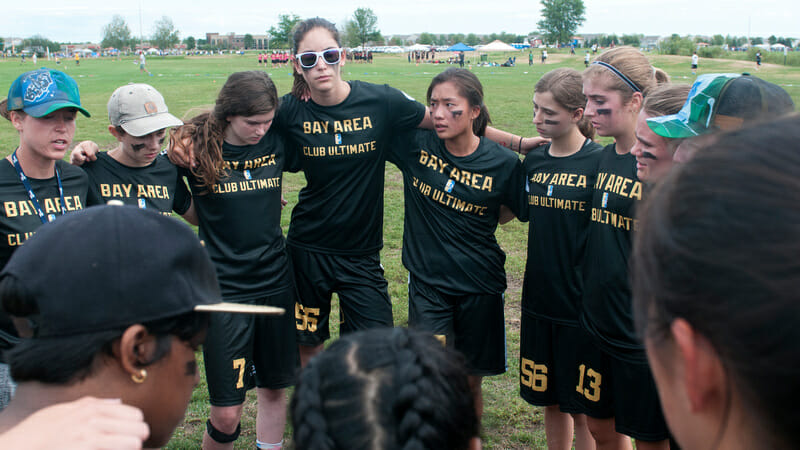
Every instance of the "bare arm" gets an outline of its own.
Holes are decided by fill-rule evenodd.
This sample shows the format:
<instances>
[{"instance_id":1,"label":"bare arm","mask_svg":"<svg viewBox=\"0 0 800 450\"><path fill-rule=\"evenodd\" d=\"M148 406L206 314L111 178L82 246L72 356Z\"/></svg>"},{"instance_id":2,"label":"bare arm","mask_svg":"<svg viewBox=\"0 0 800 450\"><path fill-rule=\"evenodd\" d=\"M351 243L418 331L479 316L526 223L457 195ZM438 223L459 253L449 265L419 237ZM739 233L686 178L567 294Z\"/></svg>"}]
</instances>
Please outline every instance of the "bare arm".
<instances>
[{"instance_id":1,"label":"bare arm","mask_svg":"<svg viewBox=\"0 0 800 450\"><path fill-rule=\"evenodd\" d=\"M503 146L523 155L527 154L532 149L548 142L550 140L540 137L526 137L518 136L513 134L490 126L486 128L485 136L489 139Z\"/></svg>"},{"instance_id":2,"label":"bare arm","mask_svg":"<svg viewBox=\"0 0 800 450\"><path fill-rule=\"evenodd\" d=\"M511 209L504 205L500 205L500 211L498 223L501 225L505 224L516 218L514 214Z\"/></svg>"},{"instance_id":3,"label":"bare arm","mask_svg":"<svg viewBox=\"0 0 800 450\"><path fill-rule=\"evenodd\" d=\"M74 147L70 154L70 164L77 166L82 166L85 162L94 161L98 158L96 155L99 150L99 146L95 142L87 140L81 142Z\"/></svg>"},{"instance_id":4,"label":"bare arm","mask_svg":"<svg viewBox=\"0 0 800 450\"><path fill-rule=\"evenodd\" d=\"M185 220L192 225L197 226L199 225L199 221L193 200L192 200L188 209L180 216Z\"/></svg>"}]
</instances>

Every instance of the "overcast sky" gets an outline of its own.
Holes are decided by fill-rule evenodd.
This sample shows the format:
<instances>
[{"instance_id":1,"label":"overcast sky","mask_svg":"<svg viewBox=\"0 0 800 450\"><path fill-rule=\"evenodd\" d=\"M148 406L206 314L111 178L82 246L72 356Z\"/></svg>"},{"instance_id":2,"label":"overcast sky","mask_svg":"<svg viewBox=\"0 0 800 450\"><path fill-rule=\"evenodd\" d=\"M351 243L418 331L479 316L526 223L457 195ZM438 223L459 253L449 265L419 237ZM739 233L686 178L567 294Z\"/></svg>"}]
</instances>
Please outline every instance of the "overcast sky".
<instances>
[{"instance_id":1,"label":"overcast sky","mask_svg":"<svg viewBox=\"0 0 800 450\"><path fill-rule=\"evenodd\" d=\"M464 33L486 34L504 31L515 34L526 34L536 30L536 24L540 17L540 3L535 0L510 0L491 2L484 0L432 1L414 0L346 0L276 1L236 0L225 2L202 0L139 1L101 0L85 0L70 2L63 0L39 0L33 3L10 1L3 7L0 19L0 34L5 37L28 37L38 33L58 42L99 42L102 38L102 29L116 13L122 15L135 35L139 36L141 11L141 29L146 39L152 33L154 21L165 15L172 19L182 38L189 36L204 38L206 32L262 34L277 22L279 14L297 14L303 18L318 16L340 23L350 16L356 8L369 5L378 17L378 28L384 35L429 32L437 34ZM776 36L800 38L800 0L720 0L583 0L586 7L586 20L577 32L584 33L667 35L672 33L699 35Z\"/></svg>"}]
</instances>

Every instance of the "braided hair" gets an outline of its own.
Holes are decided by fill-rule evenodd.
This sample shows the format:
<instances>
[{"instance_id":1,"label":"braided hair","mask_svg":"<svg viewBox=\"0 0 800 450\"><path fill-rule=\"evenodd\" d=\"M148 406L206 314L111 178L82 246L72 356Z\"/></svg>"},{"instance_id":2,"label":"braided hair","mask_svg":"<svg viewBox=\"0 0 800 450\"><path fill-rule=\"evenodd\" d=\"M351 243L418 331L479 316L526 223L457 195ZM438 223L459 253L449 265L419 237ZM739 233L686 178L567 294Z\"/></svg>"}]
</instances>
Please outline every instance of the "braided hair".
<instances>
[{"instance_id":1,"label":"braided hair","mask_svg":"<svg viewBox=\"0 0 800 450\"><path fill-rule=\"evenodd\" d=\"M462 357L444 346L431 335L403 328L370 330L349 335L332 344L326 351L314 358L301 373L290 407L296 448L301 450L308 449L439 449L444 448L467 449L472 438L479 436L479 425Z\"/></svg>"}]
</instances>

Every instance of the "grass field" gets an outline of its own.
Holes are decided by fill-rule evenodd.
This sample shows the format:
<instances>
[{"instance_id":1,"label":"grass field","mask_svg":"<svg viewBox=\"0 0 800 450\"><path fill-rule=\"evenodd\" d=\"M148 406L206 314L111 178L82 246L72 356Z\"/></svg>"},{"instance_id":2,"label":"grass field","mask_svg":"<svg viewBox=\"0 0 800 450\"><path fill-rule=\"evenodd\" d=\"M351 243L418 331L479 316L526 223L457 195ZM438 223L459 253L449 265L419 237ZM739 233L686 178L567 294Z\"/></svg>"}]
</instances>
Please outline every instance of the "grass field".
<instances>
[{"instance_id":1,"label":"grass field","mask_svg":"<svg viewBox=\"0 0 800 450\"><path fill-rule=\"evenodd\" d=\"M39 66L58 67L77 79L81 91L83 104L93 115L89 119L78 116L76 141L91 139L107 147L112 146L112 137L107 131L106 101L115 88L129 82L144 82L153 85L164 95L172 113L181 118L195 108L210 107L227 76L232 72L259 69L255 55L241 56L225 56L174 58L148 58L148 67L154 76L139 73L138 66L132 57L122 61L83 59L79 68L71 61L57 65L40 60ZM526 227L517 221L498 228L497 237L508 256L506 267L509 287L506 293L506 321L509 369L507 374L484 380L485 410L483 420L483 438L485 448L545 448L542 412L519 399L517 379L521 282L524 268L527 237ZM531 101L534 83L547 71L565 66L583 70L583 56L552 52L546 64L527 65L527 52L514 53L520 63L517 67L472 67L484 85L486 99L495 127L518 134L536 135L531 122ZM394 166L386 165L385 221L382 260L394 305L395 326L407 325L406 272L400 261L403 207L402 178ZM387 83L422 101L431 77L449 66L426 64L416 65L408 63L405 55L376 55L374 64L347 64L343 70L345 79L357 79L377 83ZM167 449L187 449L199 447L207 413L207 393L204 382L195 390L184 424L180 426ZM783 86L791 95L800 105L800 70L766 63L756 75ZM694 79L689 68L689 57L651 55L652 64L667 71L676 83L691 83ZM745 61L700 59L700 73L755 71L755 63ZM1 59L0 64L0 87L4 96L15 76L34 67L28 62L22 66L17 59ZM304 182L302 174L286 174L285 179L285 195L289 203L283 214L284 231L288 225L291 209ZM255 408L251 399L246 406L242 427L242 435L235 448L253 448ZM9 123L0 128L0 146L3 156L10 154L18 143L18 137ZM276 83L280 94L288 92L292 80L289 68L275 69L266 69ZM503 62L510 54L490 54L491 61ZM291 432L287 425L286 438L290 441ZM475 60L477 56L468 54L466 58Z\"/></svg>"}]
</instances>

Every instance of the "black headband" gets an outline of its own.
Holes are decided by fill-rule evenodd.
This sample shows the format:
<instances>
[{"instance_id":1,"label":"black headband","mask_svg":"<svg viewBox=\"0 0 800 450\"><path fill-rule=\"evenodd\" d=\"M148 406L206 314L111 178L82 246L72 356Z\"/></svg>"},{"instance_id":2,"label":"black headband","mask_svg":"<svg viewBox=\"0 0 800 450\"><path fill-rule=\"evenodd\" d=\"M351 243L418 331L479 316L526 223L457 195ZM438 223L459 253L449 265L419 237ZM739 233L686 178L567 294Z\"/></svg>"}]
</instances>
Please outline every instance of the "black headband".
<instances>
[{"instance_id":1,"label":"black headband","mask_svg":"<svg viewBox=\"0 0 800 450\"><path fill-rule=\"evenodd\" d=\"M620 71L612 65L601 61L595 61L590 64L595 65L599 65L605 67L611 71L619 78L629 87L635 92L642 92L642 90L631 80Z\"/></svg>"}]
</instances>

